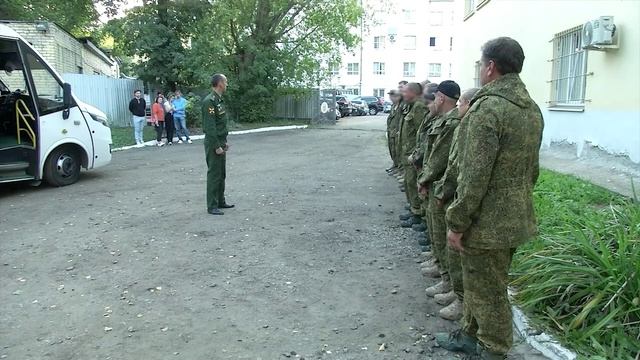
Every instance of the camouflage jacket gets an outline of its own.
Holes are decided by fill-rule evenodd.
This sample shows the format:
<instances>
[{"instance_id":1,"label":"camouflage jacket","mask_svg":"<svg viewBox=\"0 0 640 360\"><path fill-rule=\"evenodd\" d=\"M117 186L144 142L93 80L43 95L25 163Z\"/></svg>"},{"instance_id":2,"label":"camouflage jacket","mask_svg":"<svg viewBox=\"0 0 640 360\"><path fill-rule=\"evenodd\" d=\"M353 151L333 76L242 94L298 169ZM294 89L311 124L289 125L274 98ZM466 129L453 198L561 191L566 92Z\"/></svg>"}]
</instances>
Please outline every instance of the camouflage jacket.
<instances>
[{"instance_id":1,"label":"camouflage jacket","mask_svg":"<svg viewBox=\"0 0 640 360\"><path fill-rule=\"evenodd\" d=\"M418 183L426 186L430 186L434 182L438 180L443 176L447 166L451 144L453 140L454 131L457 127L460 121L456 107L450 111L437 118L432 124L427 135L427 145L425 149L425 154L422 167L422 171L418 175Z\"/></svg>"},{"instance_id":2,"label":"camouflage jacket","mask_svg":"<svg viewBox=\"0 0 640 360\"><path fill-rule=\"evenodd\" d=\"M416 166L421 168L422 164L427 140L427 135L434 118L433 113L432 115L427 108L425 116L423 120L417 130L416 135L416 145L411 155L414 160Z\"/></svg>"},{"instance_id":3,"label":"camouflage jacket","mask_svg":"<svg viewBox=\"0 0 640 360\"><path fill-rule=\"evenodd\" d=\"M402 152L401 154L403 162L406 162L409 155L411 155L416 145L416 138L417 130L420 124L424 119L426 111L426 108L423 102L418 100L411 104L407 103L403 111L402 124L400 132L400 139Z\"/></svg>"},{"instance_id":4,"label":"camouflage jacket","mask_svg":"<svg viewBox=\"0 0 640 360\"><path fill-rule=\"evenodd\" d=\"M460 147L463 145L463 137L464 125L466 122L461 122L454 131L453 136L453 140L450 148L447 166L446 170L442 178L434 183L434 197L440 200L444 203L447 204L451 202L455 194L457 186L458 166L458 156Z\"/></svg>"},{"instance_id":5,"label":"camouflage jacket","mask_svg":"<svg viewBox=\"0 0 640 360\"><path fill-rule=\"evenodd\" d=\"M507 74L483 87L472 99L470 109L465 118L464 144L459 154L459 167L458 184L455 198L445 215L448 227L455 232L463 232L463 246L484 249L514 248L536 235L536 223L533 202L533 189L539 175L539 151L544 123L540 109L531 98L518 74Z\"/></svg>"},{"instance_id":6,"label":"camouflage jacket","mask_svg":"<svg viewBox=\"0 0 640 360\"><path fill-rule=\"evenodd\" d=\"M400 121L402 117L401 104L394 104L391 109L391 111L387 119L387 123L388 131L389 136L394 138L398 136Z\"/></svg>"}]
</instances>

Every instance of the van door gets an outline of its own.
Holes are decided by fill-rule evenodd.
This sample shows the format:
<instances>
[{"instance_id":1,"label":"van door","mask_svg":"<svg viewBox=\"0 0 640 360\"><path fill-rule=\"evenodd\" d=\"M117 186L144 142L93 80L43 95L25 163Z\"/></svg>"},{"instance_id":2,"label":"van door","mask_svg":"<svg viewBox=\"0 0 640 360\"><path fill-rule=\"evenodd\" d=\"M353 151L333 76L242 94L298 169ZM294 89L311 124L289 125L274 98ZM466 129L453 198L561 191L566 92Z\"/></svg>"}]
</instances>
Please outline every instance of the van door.
<instances>
[{"instance_id":1,"label":"van door","mask_svg":"<svg viewBox=\"0 0 640 360\"><path fill-rule=\"evenodd\" d=\"M31 180L36 179L38 166L37 155L37 126L35 104L28 82L27 72L19 48L17 38L0 38L0 182Z\"/></svg>"},{"instance_id":2,"label":"van door","mask_svg":"<svg viewBox=\"0 0 640 360\"><path fill-rule=\"evenodd\" d=\"M26 46L22 46L24 56L29 70L37 107L39 135L39 156L41 164L42 177L55 186L67 185L77 181L81 167L88 167L93 158L93 150L92 137L87 122L78 106L73 102L68 110L64 103L63 86L44 61L32 50Z\"/></svg>"}]
</instances>

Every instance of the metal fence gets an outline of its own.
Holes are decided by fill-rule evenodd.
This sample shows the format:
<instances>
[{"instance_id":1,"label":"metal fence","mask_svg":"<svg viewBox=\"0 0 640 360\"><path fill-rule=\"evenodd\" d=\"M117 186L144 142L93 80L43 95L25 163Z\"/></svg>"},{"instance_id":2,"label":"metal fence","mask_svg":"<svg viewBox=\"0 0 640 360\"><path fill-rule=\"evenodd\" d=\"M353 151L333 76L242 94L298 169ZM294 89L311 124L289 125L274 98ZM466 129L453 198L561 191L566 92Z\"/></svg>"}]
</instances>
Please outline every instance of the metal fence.
<instances>
[{"instance_id":1,"label":"metal fence","mask_svg":"<svg viewBox=\"0 0 640 360\"><path fill-rule=\"evenodd\" d=\"M131 126L131 116L128 109L128 105L134 90L138 89L143 90L143 83L141 80L125 79L117 79L98 75L76 74L68 74L63 74L63 79L71 85L73 93L82 101L94 106L99 109L105 112L110 122L111 126L118 127L124 127Z\"/></svg>"},{"instance_id":2,"label":"metal fence","mask_svg":"<svg viewBox=\"0 0 640 360\"><path fill-rule=\"evenodd\" d=\"M274 105L274 117L284 119L301 119L310 120L316 117L320 111L318 100L320 96L319 90L314 89L302 94L290 95L282 95L277 98Z\"/></svg>"}]
</instances>

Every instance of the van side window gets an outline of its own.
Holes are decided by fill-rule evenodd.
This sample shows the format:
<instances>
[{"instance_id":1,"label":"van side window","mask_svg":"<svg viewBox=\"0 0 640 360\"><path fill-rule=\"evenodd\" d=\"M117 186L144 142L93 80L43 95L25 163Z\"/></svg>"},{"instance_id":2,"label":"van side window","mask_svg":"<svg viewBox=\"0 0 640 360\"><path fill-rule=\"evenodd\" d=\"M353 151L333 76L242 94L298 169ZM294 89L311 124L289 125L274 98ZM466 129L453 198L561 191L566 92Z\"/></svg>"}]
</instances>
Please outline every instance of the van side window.
<instances>
[{"instance_id":1,"label":"van side window","mask_svg":"<svg viewBox=\"0 0 640 360\"><path fill-rule=\"evenodd\" d=\"M61 85L43 62L30 51L27 51L26 60L30 67L34 85L37 96L36 100L40 115L44 115L64 110L63 94L63 90Z\"/></svg>"}]
</instances>

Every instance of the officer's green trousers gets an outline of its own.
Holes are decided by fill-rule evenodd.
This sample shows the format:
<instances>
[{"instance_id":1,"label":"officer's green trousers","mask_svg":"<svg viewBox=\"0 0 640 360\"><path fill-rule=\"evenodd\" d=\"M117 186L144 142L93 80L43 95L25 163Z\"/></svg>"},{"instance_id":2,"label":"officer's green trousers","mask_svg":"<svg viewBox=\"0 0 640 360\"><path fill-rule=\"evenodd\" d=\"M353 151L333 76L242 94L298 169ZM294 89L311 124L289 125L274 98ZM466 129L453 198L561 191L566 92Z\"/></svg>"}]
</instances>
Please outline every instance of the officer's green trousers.
<instances>
[{"instance_id":1,"label":"officer's green trousers","mask_svg":"<svg viewBox=\"0 0 640 360\"><path fill-rule=\"evenodd\" d=\"M432 251L439 263L440 270L443 275L448 273L449 269L448 265L447 244L446 234L447 230L445 218L445 210L439 207L433 194L433 186L430 186L430 190L428 196L427 212L429 217L428 229L430 237Z\"/></svg>"},{"instance_id":2,"label":"officer's green trousers","mask_svg":"<svg viewBox=\"0 0 640 360\"><path fill-rule=\"evenodd\" d=\"M226 203L224 195L225 190L226 168L226 154L218 155L215 152L215 146L205 138L204 144L206 161L208 169L207 172L207 188L206 192L207 210L218 208Z\"/></svg>"}]
</instances>

